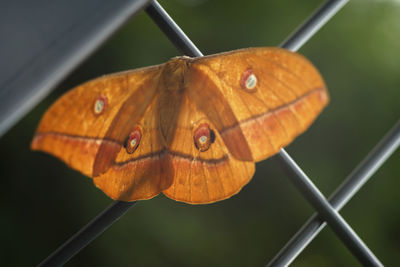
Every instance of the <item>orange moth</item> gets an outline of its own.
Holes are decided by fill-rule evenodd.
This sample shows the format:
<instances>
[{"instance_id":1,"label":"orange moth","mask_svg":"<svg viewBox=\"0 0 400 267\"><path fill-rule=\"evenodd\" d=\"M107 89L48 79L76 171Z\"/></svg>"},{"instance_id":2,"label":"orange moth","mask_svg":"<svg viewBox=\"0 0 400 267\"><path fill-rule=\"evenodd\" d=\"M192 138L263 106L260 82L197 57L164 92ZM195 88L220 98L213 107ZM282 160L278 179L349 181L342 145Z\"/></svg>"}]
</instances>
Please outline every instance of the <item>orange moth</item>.
<instances>
[{"instance_id":1,"label":"orange moth","mask_svg":"<svg viewBox=\"0 0 400 267\"><path fill-rule=\"evenodd\" d=\"M111 198L124 201L132 201L152 198L162 192L170 198L193 204L209 203L228 198L237 193L253 176L256 162L266 159L276 153L309 127L329 101L327 90L322 77L313 65L301 55L279 48L266 47L245 49L198 58L176 57L164 64L104 76L85 83L73 89L57 100L43 116L31 145L32 149L47 152L59 158L71 167L92 178L95 185Z\"/></svg>"}]
</instances>

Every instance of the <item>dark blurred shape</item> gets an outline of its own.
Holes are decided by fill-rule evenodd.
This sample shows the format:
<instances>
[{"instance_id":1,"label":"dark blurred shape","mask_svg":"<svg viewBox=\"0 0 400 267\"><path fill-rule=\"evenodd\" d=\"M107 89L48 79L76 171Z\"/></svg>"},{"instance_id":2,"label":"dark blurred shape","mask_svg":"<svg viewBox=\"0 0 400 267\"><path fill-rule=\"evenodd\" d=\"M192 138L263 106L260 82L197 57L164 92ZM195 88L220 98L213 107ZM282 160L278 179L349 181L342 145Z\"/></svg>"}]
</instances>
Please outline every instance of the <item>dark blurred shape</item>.
<instances>
[{"instance_id":1,"label":"dark blurred shape","mask_svg":"<svg viewBox=\"0 0 400 267\"><path fill-rule=\"evenodd\" d=\"M55 0L51 1L45 0L32 1L26 0L5 0L0 2L0 34L1 38L0 47L0 97L2 101L0 108L0 137L41 100L67 75L80 63L85 59L134 14L144 8L149 0Z\"/></svg>"}]
</instances>

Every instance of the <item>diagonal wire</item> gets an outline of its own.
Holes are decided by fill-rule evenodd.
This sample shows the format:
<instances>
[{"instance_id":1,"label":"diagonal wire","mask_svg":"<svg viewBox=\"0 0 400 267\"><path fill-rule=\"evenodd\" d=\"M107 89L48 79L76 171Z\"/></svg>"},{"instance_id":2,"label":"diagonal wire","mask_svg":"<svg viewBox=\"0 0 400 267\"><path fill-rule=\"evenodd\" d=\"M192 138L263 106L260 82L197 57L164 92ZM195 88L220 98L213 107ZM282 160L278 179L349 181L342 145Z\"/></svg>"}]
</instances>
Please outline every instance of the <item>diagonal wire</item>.
<instances>
[{"instance_id":1,"label":"diagonal wire","mask_svg":"<svg viewBox=\"0 0 400 267\"><path fill-rule=\"evenodd\" d=\"M289 174L288 176L297 188L310 203L327 222L332 229L345 245L362 264L366 266L383 266L372 252L363 242L337 211L333 208L318 189L289 155L282 148L277 157Z\"/></svg>"},{"instance_id":2,"label":"diagonal wire","mask_svg":"<svg viewBox=\"0 0 400 267\"><path fill-rule=\"evenodd\" d=\"M43 267L54 266L59 266L65 263L85 247L92 241L109 227L132 207L138 202L128 202L116 201L105 210L74 235L37 266ZM203 56L197 48L160 5L158 2L154 1L146 8L146 12L166 34L171 41L175 45L180 48L183 53L192 56Z\"/></svg>"},{"instance_id":3,"label":"diagonal wire","mask_svg":"<svg viewBox=\"0 0 400 267\"><path fill-rule=\"evenodd\" d=\"M337 12L349 1L346 0L342 1L328 1L323 5L288 38L283 42L282 47L293 50L297 50L309 39ZM314 215L308 222L288 243L274 258L267 266L280 266L287 265L292 262L295 258L316 235L318 233L315 218L319 215ZM283 151L279 155L278 159L284 162L291 173L296 175L298 179L291 179L301 190L312 191L316 189L313 184L308 184L306 177L300 178L304 175L301 171L291 159L287 157L287 153ZM349 243L345 242L346 245L350 245L361 262L367 265L376 266L382 265L379 261L363 243L357 241L358 237L353 234L354 242ZM340 194L347 202L366 181L372 174L372 172L361 172L370 176L355 176L351 179L346 180L348 185L344 187L345 183L340 187L344 193ZM373 168L375 171L393 151L393 147L385 145L383 142L377 145L376 151L382 151L381 154L377 154L373 157L376 161L365 160L363 165L359 166L360 169ZM330 207L328 203L322 203L314 199L314 205L321 205L326 207L323 210L316 208L322 214L324 212L331 213L334 219L341 220L337 215L337 206ZM350 237L344 232L340 231L339 236L346 239ZM318 216L319 224L323 224L320 229L326 225L320 216ZM352 229L346 227L343 229L351 234ZM391 135L390 144L396 142ZM311 197L312 195L305 193L305 197ZM361 174L356 169L355 173ZM346 203L342 201L342 206ZM315 195L313 196L319 198Z\"/></svg>"},{"instance_id":4,"label":"diagonal wire","mask_svg":"<svg viewBox=\"0 0 400 267\"><path fill-rule=\"evenodd\" d=\"M41 267L60 266L64 264L81 250L85 247L110 226L115 222L132 207L138 202L129 202L115 201L101 213L68 240L37 266Z\"/></svg>"},{"instance_id":5,"label":"diagonal wire","mask_svg":"<svg viewBox=\"0 0 400 267\"><path fill-rule=\"evenodd\" d=\"M334 208L330 205L322 194L291 157L287 154L285 150L281 149L277 158L290 175L291 180L303 195L328 223L332 229L348 248L355 255L359 261L365 265L372 266L383 266L372 252L362 241L354 231ZM297 50L306 42L348 2L348 0L330 0L324 4L286 40L283 42L282 47L295 51Z\"/></svg>"},{"instance_id":6,"label":"diagonal wire","mask_svg":"<svg viewBox=\"0 0 400 267\"><path fill-rule=\"evenodd\" d=\"M330 205L316 187L311 181L282 148L279 154L279 158L284 164L291 174L292 181L303 193L305 197L323 216L328 222L332 228L345 244L362 263L369 265L381 265L379 261L346 222ZM192 56L198 56L202 54L160 5L154 0L152 4L147 10L148 13L173 43L182 51ZM295 32L295 34L284 43L286 48L298 49L304 43L338 11L347 1L338 1L329 1L324 5L307 21L306 26L301 28Z\"/></svg>"},{"instance_id":7,"label":"diagonal wire","mask_svg":"<svg viewBox=\"0 0 400 267\"><path fill-rule=\"evenodd\" d=\"M188 37L182 30L173 20L157 1L153 1L146 10L147 14L152 18L157 25L164 33L173 44L185 55L193 57L200 57L204 55L201 52Z\"/></svg>"},{"instance_id":8,"label":"diagonal wire","mask_svg":"<svg viewBox=\"0 0 400 267\"><path fill-rule=\"evenodd\" d=\"M347 4L349 0L328 0L319 8L301 25L291 34L288 37L280 46L289 50L293 51L297 51L302 46L323 26L346 4Z\"/></svg>"},{"instance_id":9,"label":"diagonal wire","mask_svg":"<svg viewBox=\"0 0 400 267\"><path fill-rule=\"evenodd\" d=\"M329 201L336 210L340 210L357 192L396 150L400 145L400 119L396 124L382 139L352 172L335 192L330 196ZM289 265L326 225L323 219L316 213L301 227L301 228L282 249L269 263L268 266L285 266Z\"/></svg>"}]
</instances>

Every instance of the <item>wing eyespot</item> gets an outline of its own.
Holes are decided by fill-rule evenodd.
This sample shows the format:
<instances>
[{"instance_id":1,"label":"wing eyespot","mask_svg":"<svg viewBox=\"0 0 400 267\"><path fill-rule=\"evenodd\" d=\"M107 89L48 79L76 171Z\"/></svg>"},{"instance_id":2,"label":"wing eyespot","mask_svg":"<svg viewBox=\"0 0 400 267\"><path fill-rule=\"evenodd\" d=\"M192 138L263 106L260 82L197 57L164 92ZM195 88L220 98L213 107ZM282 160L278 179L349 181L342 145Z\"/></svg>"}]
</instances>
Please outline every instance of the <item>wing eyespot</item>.
<instances>
[{"instance_id":1,"label":"wing eyespot","mask_svg":"<svg viewBox=\"0 0 400 267\"><path fill-rule=\"evenodd\" d=\"M194 132L193 139L194 137L194 144L197 149L201 152L207 151L210 147L213 142L214 144L215 138L215 134L213 130L211 129L207 123L201 123Z\"/></svg>"},{"instance_id":2,"label":"wing eyespot","mask_svg":"<svg viewBox=\"0 0 400 267\"><path fill-rule=\"evenodd\" d=\"M127 153L130 154L134 153L137 149L140 144L141 138L142 138L142 134L141 130L139 126L135 126L134 128L129 135L125 142L125 148Z\"/></svg>"},{"instance_id":3,"label":"wing eyespot","mask_svg":"<svg viewBox=\"0 0 400 267\"><path fill-rule=\"evenodd\" d=\"M257 88L256 88L258 80L257 81L257 77L254 73L252 68L248 68L246 71L245 70L241 76L240 83L241 88L249 92L255 92Z\"/></svg>"},{"instance_id":4,"label":"wing eyespot","mask_svg":"<svg viewBox=\"0 0 400 267\"><path fill-rule=\"evenodd\" d=\"M101 115L99 114L103 113L107 106L108 102L107 98L104 96L100 96L95 100L94 104L93 109L95 115Z\"/></svg>"}]
</instances>

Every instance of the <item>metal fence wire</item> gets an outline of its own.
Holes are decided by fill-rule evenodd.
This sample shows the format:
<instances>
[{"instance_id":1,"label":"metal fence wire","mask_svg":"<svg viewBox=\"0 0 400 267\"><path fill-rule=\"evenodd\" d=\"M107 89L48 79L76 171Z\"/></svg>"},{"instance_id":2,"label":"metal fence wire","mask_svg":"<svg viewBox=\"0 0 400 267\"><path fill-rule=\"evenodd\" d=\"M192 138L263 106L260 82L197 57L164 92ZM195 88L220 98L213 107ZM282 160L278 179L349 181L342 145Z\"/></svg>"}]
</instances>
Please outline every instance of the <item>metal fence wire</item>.
<instances>
[{"instance_id":1,"label":"metal fence wire","mask_svg":"<svg viewBox=\"0 0 400 267\"><path fill-rule=\"evenodd\" d=\"M278 254L269 262L268 266L284 266L290 264L304 249L323 228L327 223L344 244L363 265L370 266L383 266L377 258L362 241L338 212L366 182L397 148L400 144L400 120L382 139L375 147L354 170L328 200L323 195L285 150L281 150L276 158L287 172L290 179L306 200L315 208L316 212L292 238ZM97 237L132 207L137 203L135 202L129 203L116 201L73 236L42 262L38 266L57 266L62 265ZM330 0L324 4L284 42L280 45L295 52L326 23L335 14L349 1L345 0ZM145 8L146 12L162 30L173 44L186 55L193 56L202 56L202 54L166 12L157 1L153 1Z\"/></svg>"}]
</instances>

